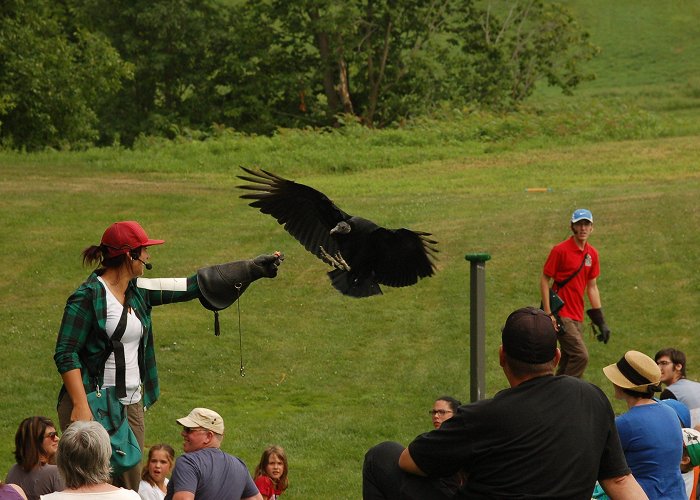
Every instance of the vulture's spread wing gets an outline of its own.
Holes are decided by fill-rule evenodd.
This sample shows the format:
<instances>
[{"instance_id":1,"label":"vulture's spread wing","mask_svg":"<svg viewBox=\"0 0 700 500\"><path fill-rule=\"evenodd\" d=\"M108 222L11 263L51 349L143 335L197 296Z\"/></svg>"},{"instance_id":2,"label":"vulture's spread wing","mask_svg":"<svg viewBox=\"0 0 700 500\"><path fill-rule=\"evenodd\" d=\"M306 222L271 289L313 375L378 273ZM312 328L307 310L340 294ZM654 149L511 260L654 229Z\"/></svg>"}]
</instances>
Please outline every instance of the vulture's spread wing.
<instances>
[{"instance_id":1,"label":"vulture's spread wing","mask_svg":"<svg viewBox=\"0 0 700 500\"><path fill-rule=\"evenodd\" d=\"M431 234L423 232L415 232L405 228L393 230L381 228L372 233L371 242L374 249L374 257L373 266L377 282L388 286L399 287L413 285L421 278L432 276L435 271L433 260L438 251L436 247L437 242L430 238Z\"/></svg>"},{"instance_id":2,"label":"vulture's spread wing","mask_svg":"<svg viewBox=\"0 0 700 500\"><path fill-rule=\"evenodd\" d=\"M263 170L257 171L241 167L249 176L237 176L252 184L237 186L242 189L254 192L242 195L242 199L253 200L249 205L258 209L263 213L271 215L311 253L322 259L320 247L324 248L328 253L333 254L338 251L337 245L330 235L330 231L340 221L347 220L350 216L335 206L331 200L322 193L308 186L300 184Z\"/></svg>"}]
</instances>

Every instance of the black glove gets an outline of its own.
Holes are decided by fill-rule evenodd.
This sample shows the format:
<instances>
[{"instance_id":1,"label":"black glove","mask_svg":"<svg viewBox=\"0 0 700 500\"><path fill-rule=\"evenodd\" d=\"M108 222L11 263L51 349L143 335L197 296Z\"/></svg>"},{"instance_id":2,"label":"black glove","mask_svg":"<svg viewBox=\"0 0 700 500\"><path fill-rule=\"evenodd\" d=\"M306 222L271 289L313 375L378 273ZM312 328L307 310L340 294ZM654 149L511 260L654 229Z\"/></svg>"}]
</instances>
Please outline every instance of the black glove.
<instances>
[{"instance_id":1,"label":"black glove","mask_svg":"<svg viewBox=\"0 0 700 500\"><path fill-rule=\"evenodd\" d=\"M592 322L592 326L595 336L597 340L607 344L610 338L611 332L605 321L602 310L601 308L594 308L592 309L588 309L586 312Z\"/></svg>"},{"instance_id":2,"label":"black glove","mask_svg":"<svg viewBox=\"0 0 700 500\"><path fill-rule=\"evenodd\" d=\"M272 255L261 255L253 259L237 261L212 266L199 269L197 273L198 284L202 295L200 302L208 309L216 311L229 307L247 288L254 281L263 277L272 278L277 275L277 268L284 258L280 252L276 252Z\"/></svg>"},{"instance_id":3,"label":"black glove","mask_svg":"<svg viewBox=\"0 0 700 500\"><path fill-rule=\"evenodd\" d=\"M261 277L273 278L276 277L278 271L278 267L284 259L284 253L276 252L271 255L261 255L252 260L250 269L253 279L257 279Z\"/></svg>"}]
</instances>

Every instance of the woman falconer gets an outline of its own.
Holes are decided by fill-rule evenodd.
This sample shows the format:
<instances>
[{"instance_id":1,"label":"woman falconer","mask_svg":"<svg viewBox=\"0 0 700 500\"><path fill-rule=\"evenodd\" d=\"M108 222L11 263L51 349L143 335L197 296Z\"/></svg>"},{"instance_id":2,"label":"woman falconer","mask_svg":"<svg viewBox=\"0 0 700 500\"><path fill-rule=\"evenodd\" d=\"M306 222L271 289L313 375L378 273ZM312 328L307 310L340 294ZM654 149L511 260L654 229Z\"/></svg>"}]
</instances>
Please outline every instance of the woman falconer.
<instances>
[{"instance_id":1,"label":"woman falconer","mask_svg":"<svg viewBox=\"0 0 700 500\"><path fill-rule=\"evenodd\" d=\"M159 391L151 317L152 306L199 299L204 307L216 312L230 306L245 290L250 283L262 277L275 278L282 257L279 253L203 268L187 278L144 279L144 270L151 269L149 247L162 244L164 240L150 238L136 221L122 221L110 225L105 231L99 245L90 246L82 252L83 265L98 266L67 300L56 344L54 359L63 382L58 398L57 410L61 429L65 430L71 422L93 420L86 394L99 388L114 387L119 400L126 408L129 424L143 450L145 430L143 410L157 402ZM115 484L138 491L141 473L140 459L138 464L115 479Z\"/></svg>"}]
</instances>

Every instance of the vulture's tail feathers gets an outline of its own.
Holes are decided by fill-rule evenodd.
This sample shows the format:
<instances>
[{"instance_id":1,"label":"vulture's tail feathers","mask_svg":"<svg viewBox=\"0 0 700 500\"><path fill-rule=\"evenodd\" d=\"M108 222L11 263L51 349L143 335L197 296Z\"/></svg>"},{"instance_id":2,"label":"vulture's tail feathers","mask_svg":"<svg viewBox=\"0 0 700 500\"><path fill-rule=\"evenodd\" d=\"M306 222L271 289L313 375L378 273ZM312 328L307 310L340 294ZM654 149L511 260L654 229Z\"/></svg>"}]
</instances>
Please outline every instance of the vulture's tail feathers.
<instances>
[{"instance_id":1,"label":"vulture's tail feathers","mask_svg":"<svg viewBox=\"0 0 700 500\"><path fill-rule=\"evenodd\" d=\"M358 298L366 297L374 295L381 295L382 292L378 284L369 277L359 279L355 279L353 275L347 271L339 269L335 269L327 273L331 281L333 287L345 295Z\"/></svg>"}]
</instances>

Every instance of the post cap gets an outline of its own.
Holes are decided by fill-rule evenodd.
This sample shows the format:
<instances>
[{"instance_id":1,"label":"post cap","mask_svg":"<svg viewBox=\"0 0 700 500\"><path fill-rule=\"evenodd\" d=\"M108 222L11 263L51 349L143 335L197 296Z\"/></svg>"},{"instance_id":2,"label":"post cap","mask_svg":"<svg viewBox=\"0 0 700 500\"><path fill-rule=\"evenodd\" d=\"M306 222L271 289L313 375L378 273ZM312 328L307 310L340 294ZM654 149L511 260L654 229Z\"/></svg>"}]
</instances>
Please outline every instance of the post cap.
<instances>
[{"instance_id":1,"label":"post cap","mask_svg":"<svg viewBox=\"0 0 700 500\"><path fill-rule=\"evenodd\" d=\"M465 260L472 262L484 262L490 260L491 258L490 254L483 252L479 253L470 253L465 255Z\"/></svg>"}]
</instances>

